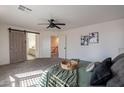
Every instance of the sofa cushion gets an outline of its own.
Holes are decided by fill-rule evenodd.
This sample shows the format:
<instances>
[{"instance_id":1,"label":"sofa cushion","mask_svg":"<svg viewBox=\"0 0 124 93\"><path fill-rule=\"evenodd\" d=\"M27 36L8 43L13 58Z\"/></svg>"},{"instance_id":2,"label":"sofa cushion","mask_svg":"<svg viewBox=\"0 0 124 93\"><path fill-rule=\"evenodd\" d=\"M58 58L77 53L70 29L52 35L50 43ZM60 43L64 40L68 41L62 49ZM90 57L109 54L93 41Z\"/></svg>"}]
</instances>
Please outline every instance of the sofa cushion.
<instances>
[{"instance_id":1,"label":"sofa cushion","mask_svg":"<svg viewBox=\"0 0 124 93\"><path fill-rule=\"evenodd\" d=\"M112 62L114 63L118 61L119 59L124 58L124 53L123 53L121 54L120 54L113 59Z\"/></svg>"},{"instance_id":2,"label":"sofa cushion","mask_svg":"<svg viewBox=\"0 0 124 93\"><path fill-rule=\"evenodd\" d=\"M114 77L107 82L106 86L109 87L123 87L124 85L120 80L121 79L117 76Z\"/></svg>"},{"instance_id":3,"label":"sofa cushion","mask_svg":"<svg viewBox=\"0 0 124 93\"><path fill-rule=\"evenodd\" d=\"M124 86L124 58L122 57L116 61L112 66L111 69L114 76L112 79L107 82L107 86L112 87L120 87Z\"/></svg>"},{"instance_id":4,"label":"sofa cushion","mask_svg":"<svg viewBox=\"0 0 124 93\"><path fill-rule=\"evenodd\" d=\"M119 59L116 63L115 62L111 68L112 71L114 75L119 77L121 82L124 84L124 58Z\"/></svg>"},{"instance_id":5,"label":"sofa cushion","mask_svg":"<svg viewBox=\"0 0 124 93\"><path fill-rule=\"evenodd\" d=\"M121 83L123 83L124 85L124 70L120 70L122 71L119 71L118 75L117 75L120 79Z\"/></svg>"},{"instance_id":6,"label":"sofa cushion","mask_svg":"<svg viewBox=\"0 0 124 93\"><path fill-rule=\"evenodd\" d=\"M106 59L96 67L93 71L91 78L90 84L93 85L106 85L106 83L112 76L111 70L110 67L112 63L111 62L111 58L108 58Z\"/></svg>"},{"instance_id":7,"label":"sofa cushion","mask_svg":"<svg viewBox=\"0 0 124 93\"><path fill-rule=\"evenodd\" d=\"M112 65L111 69L113 74L116 75L118 74L119 76L119 72L120 74L121 75L122 71L123 73L124 71L124 58L120 58L122 59L118 59L118 61ZM121 74L120 72L120 70L121 72Z\"/></svg>"}]
</instances>

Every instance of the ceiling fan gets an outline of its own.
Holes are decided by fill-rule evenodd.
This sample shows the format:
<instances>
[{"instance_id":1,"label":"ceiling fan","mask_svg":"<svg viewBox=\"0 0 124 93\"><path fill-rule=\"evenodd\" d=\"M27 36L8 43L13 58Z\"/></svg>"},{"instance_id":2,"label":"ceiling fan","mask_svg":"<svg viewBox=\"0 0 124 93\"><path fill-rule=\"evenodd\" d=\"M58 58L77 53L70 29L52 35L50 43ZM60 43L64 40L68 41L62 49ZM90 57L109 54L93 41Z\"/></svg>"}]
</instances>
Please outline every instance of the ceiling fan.
<instances>
[{"instance_id":1,"label":"ceiling fan","mask_svg":"<svg viewBox=\"0 0 124 93\"><path fill-rule=\"evenodd\" d=\"M64 23L55 23L55 20L53 19L48 20L49 23L40 23L37 25L49 25L45 28L49 29L47 28L55 28L55 27L59 29L62 29L57 25L67 25Z\"/></svg>"}]
</instances>

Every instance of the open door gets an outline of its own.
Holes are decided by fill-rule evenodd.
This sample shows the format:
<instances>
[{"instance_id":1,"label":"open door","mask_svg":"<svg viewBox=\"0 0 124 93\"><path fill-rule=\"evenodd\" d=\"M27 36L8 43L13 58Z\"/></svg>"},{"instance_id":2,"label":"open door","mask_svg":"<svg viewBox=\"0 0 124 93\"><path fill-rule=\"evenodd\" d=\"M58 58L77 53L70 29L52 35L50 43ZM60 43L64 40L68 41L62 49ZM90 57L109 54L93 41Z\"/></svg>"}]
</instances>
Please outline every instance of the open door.
<instances>
[{"instance_id":1,"label":"open door","mask_svg":"<svg viewBox=\"0 0 124 93\"><path fill-rule=\"evenodd\" d=\"M37 47L36 44L36 34L32 33L27 33L27 60L31 60L36 58Z\"/></svg>"},{"instance_id":2,"label":"open door","mask_svg":"<svg viewBox=\"0 0 124 93\"><path fill-rule=\"evenodd\" d=\"M59 50L58 52L59 39L57 36L51 36L51 57L54 58L58 58Z\"/></svg>"}]
</instances>

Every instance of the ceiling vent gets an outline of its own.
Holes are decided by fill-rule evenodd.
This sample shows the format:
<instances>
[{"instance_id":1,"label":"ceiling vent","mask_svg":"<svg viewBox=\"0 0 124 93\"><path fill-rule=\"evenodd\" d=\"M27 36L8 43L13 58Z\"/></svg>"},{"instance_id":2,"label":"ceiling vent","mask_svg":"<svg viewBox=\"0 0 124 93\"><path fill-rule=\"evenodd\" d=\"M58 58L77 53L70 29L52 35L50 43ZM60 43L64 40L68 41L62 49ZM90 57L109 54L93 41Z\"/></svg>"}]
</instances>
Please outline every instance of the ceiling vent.
<instances>
[{"instance_id":1,"label":"ceiling vent","mask_svg":"<svg viewBox=\"0 0 124 93\"><path fill-rule=\"evenodd\" d=\"M28 12L33 11L31 9L26 7L22 5L19 5L18 9L22 11Z\"/></svg>"}]
</instances>

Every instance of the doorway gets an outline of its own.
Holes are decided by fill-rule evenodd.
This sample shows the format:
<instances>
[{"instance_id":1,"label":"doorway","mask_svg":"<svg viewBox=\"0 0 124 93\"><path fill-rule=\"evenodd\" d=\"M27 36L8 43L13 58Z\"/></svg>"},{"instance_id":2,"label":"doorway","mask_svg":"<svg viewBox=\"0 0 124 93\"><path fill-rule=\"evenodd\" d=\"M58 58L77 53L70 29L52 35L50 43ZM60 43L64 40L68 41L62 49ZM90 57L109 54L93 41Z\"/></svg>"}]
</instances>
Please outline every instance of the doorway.
<instances>
[{"instance_id":1,"label":"doorway","mask_svg":"<svg viewBox=\"0 0 124 93\"><path fill-rule=\"evenodd\" d=\"M27 60L31 60L37 58L41 57L40 56L39 47L40 49L39 44L40 46L40 41L39 34L41 33L29 31L16 29L8 28L9 32L9 44L10 48L9 46L10 54L10 63L25 62Z\"/></svg>"},{"instance_id":2,"label":"doorway","mask_svg":"<svg viewBox=\"0 0 124 93\"><path fill-rule=\"evenodd\" d=\"M26 39L27 43L27 60L31 60L36 58L36 49L37 51L36 46L36 34L32 33L27 33L27 41Z\"/></svg>"},{"instance_id":3,"label":"doorway","mask_svg":"<svg viewBox=\"0 0 124 93\"><path fill-rule=\"evenodd\" d=\"M59 51L58 50L59 40L58 36L51 36L51 57L54 58L58 58Z\"/></svg>"}]
</instances>

